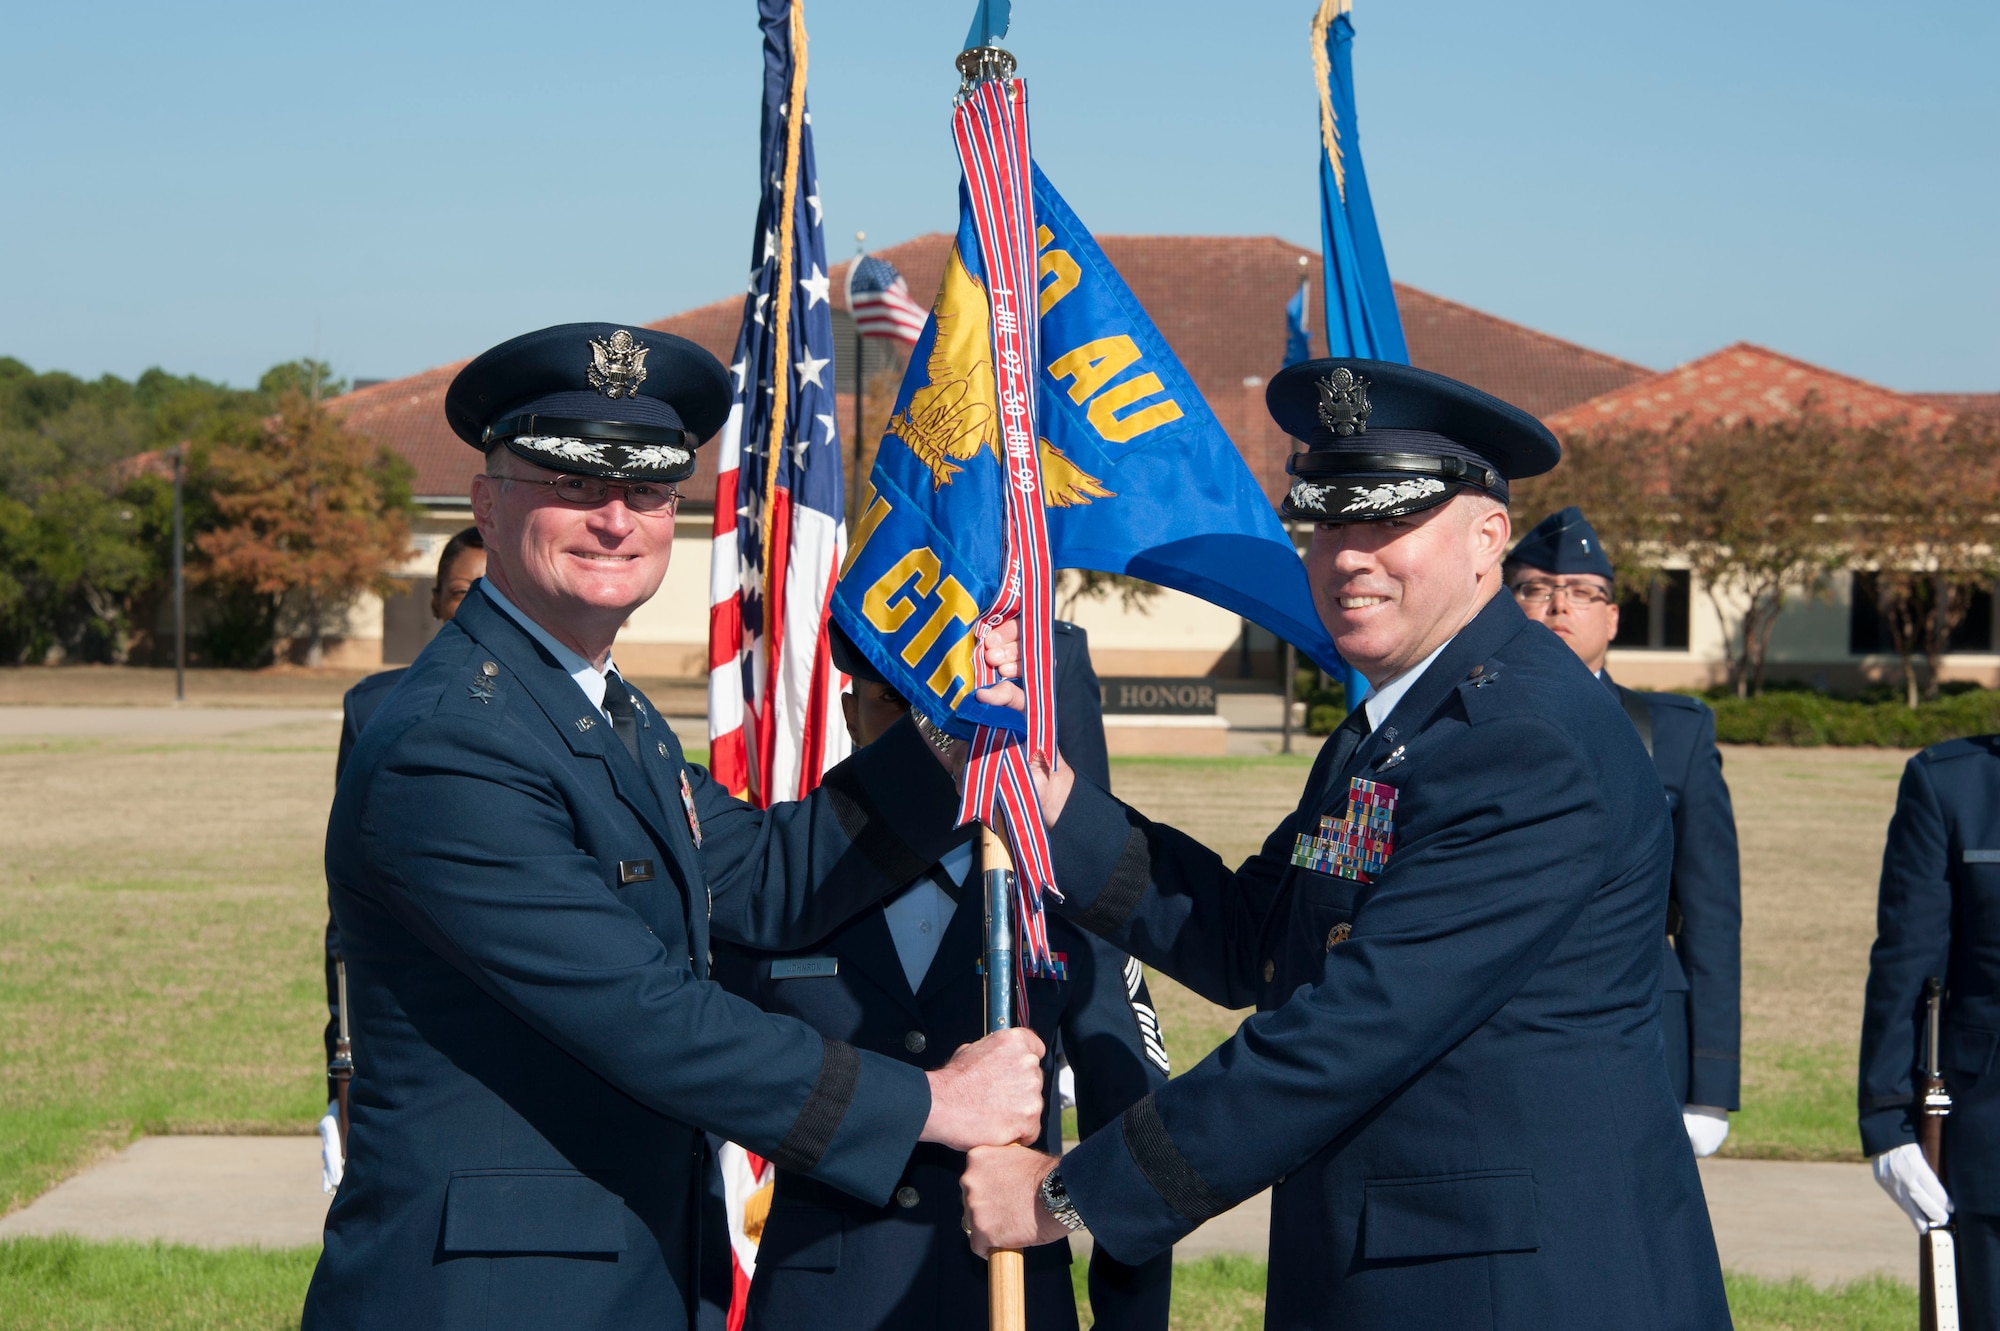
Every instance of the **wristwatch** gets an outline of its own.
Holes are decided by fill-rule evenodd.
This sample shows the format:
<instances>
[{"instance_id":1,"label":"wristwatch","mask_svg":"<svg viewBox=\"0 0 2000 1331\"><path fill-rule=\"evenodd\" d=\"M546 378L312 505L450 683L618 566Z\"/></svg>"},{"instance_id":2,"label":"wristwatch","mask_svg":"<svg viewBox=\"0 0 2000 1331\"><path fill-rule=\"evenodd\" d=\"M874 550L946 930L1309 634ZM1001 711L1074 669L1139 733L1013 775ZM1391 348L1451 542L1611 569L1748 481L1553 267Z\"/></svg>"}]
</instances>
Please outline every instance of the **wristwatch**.
<instances>
[{"instance_id":1,"label":"wristwatch","mask_svg":"<svg viewBox=\"0 0 2000 1331\"><path fill-rule=\"evenodd\" d=\"M1039 1188L1040 1200L1049 1213L1069 1231L1075 1232L1084 1229L1082 1217L1068 1196L1058 1165L1045 1176Z\"/></svg>"},{"instance_id":2,"label":"wristwatch","mask_svg":"<svg viewBox=\"0 0 2000 1331\"><path fill-rule=\"evenodd\" d=\"M956 757L964 742L935 725L922 711L913 708L911 714L913 722L919 733L934 750L947 759Z\"/></svg>"}]
</instances>

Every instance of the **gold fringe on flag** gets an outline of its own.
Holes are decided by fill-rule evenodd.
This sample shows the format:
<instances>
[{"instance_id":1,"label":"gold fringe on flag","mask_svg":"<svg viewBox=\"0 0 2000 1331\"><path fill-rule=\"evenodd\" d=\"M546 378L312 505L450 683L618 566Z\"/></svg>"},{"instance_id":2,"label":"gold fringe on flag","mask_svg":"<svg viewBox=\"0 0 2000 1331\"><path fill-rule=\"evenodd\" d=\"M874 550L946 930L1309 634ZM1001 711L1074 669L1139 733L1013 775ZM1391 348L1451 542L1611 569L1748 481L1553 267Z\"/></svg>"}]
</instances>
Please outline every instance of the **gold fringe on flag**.
<instances>
[{"instance_id":1,"label":"gold fringe on flag","mask_svg":"<svg viewBox=\"0 0 2000 1331\"><path fill-rule=\"evenodd\" d=\"M1322 142L1343 204L1345 200L1343 159L1339 143L1339 128L1333 112L1330 89L1331 71L1330 59L1327 53L1327 37L1331 24L1339 15L1352 12L1352 0L1322 0L1311 24L1311 55L1318 91Z\"/></svg>"},{"instance_id":2,"label":"gold fringe on flag","mask_svg":"<svg viewBox=\"0 0 2000 1331\"><path fill-rule=\"evenodd\" d=\"M802 0L793 0L790 13L790 33L793 74L788 94L785 155L779 234L779 266L773 294L773 328L774 348L772 412L767 443L762 529L765 623L763 637L768 654L768 689L776 689L778 633L774 632L771 609L780 602L770 582L775 561L772 547L777 469L785 442L789 401L790 333L796 201L807 69L807 45ZM757 747L753 736L745 736L753 753Z\"/></svg>"}]
</instances>

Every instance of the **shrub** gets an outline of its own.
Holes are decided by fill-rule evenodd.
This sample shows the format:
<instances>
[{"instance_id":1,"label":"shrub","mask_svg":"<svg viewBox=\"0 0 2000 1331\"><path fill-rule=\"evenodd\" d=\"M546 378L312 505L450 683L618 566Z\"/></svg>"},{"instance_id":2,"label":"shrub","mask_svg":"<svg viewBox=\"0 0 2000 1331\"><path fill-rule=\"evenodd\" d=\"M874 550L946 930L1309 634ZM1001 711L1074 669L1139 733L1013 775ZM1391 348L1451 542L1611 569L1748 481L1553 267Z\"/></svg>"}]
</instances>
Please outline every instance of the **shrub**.
<instances>
[{"instance_id":1,"label":"shrub","mask_svg":"<svg viewBox=\"0 0 2000 1331\"><path fill-rule=\"evenodd\" d=\"M1710 699L1716 714L1717 739L1725 743L1811 747L1823 746L1917 748L1964 736L2000 732L2000 692L1977 689L1953 691L1911 710L1900 698L1882 701L1834 698L1818 693L1794 690L1771 691L1760 697Z\"/></svg>"}]
</instances>

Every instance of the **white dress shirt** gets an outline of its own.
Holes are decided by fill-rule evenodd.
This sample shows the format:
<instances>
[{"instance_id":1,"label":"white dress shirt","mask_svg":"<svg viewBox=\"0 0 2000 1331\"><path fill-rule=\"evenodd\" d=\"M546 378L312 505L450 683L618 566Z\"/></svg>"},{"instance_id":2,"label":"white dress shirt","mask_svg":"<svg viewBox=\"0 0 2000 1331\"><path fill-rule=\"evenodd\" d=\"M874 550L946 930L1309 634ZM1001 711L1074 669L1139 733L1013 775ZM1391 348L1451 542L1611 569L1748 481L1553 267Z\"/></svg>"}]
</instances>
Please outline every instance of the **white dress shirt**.
<instances>
[{"instance_id":1,"label":"white dress shirt","mask_svg":"<svg viewBox=\"0 0 2000 1331\"><path fill-rule=\"evenodd\" d=\"M1363 702L1371 732L1380 728L1400 700L1450 643L1448 639L1414 667L1372 690Z\"/></svg>"},{"instance_id":2,"label":"white dress shirt","mask_svg":"<svg viewBox=\"0 0 2000 1331\"><path fill-rule=\"evenodd\" d=\"M577 684L589 701L610 721L610 715L604 708L608 673L616 669L608 654L602 670L556 639L515 605L488 580L482 579L479 585L488 597L526 632L553 655L561 667Z\"/></svg>"},{"instance_id":3,"label":"white dress shirt","mask_svg":"<svg viewBox=\"0 0 2000 1331\"><path fill-rule=\"evenodd\" d=\"M890 932L912 994L918 990L937 952L942 935L958 904L926 874L886 904L885 911ZM966 842L945 853L938 866L961 889L969 876L974 850L973 842Z\"/></svg>"}]
</instances>

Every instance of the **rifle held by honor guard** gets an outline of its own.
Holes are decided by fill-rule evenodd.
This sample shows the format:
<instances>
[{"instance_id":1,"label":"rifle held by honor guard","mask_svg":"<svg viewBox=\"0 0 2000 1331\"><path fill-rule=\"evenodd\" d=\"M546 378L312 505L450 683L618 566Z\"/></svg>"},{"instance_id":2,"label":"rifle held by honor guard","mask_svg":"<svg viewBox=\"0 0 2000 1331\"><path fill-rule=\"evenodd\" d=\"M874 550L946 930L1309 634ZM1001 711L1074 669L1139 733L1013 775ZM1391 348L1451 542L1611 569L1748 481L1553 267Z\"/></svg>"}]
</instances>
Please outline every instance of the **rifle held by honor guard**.
<instances>
[{"instance_id":1,"label":"rifle held by honor guard","mask_svg":"<svg viewBox=\"0 0 2000 1331\"><path fill-rule=\"evenodd\" d=\"M1942 1135L1944 1121L1953 1106L1940 1073L1941 982L1935 976L1927 981L1925 992L1927 1011L1923 1075L1917 1097L1916 1137L1923 1156L1941 1182L1945 1176ZM1954 1232L1949 1223L1929 1228L1920 1238L1921 1331L1959 1331L1956 1285Z\"/></svg>"},{"instance_id":2,"label":"rifle held by honor guard","mask_svg":"<svg viewBox=\"0 0 2000 1331\"><path fill-rule=\"evenodd\" d=\"M338 1035L336 1039L334 1056L328 1066L328 1077L335 1083L338 1133L343 1162L347 1158L350 1117L350 1084L353 1072L349 1023L347 987L344 960L336 959Z\"/></svg>"}]
</instances>

